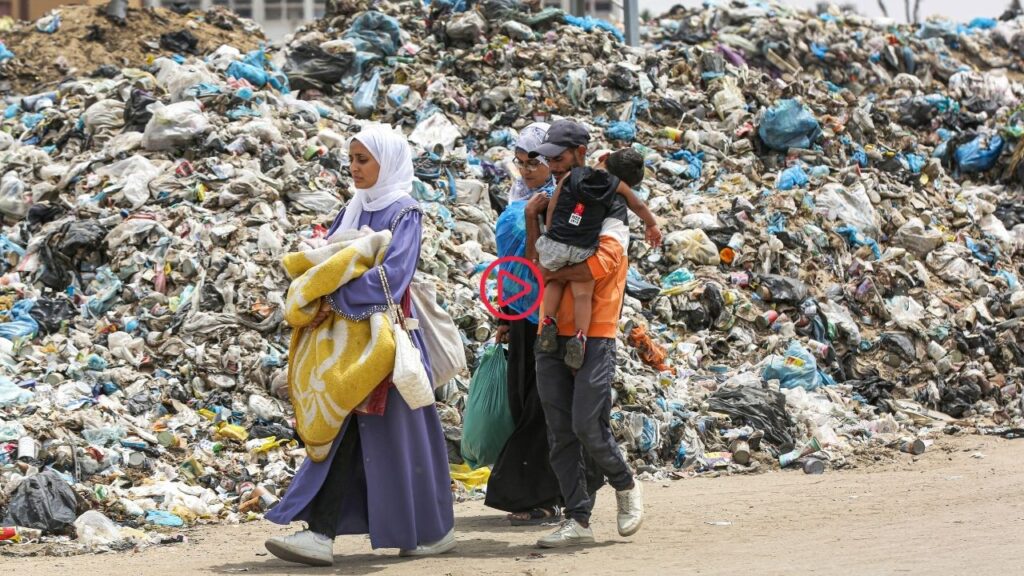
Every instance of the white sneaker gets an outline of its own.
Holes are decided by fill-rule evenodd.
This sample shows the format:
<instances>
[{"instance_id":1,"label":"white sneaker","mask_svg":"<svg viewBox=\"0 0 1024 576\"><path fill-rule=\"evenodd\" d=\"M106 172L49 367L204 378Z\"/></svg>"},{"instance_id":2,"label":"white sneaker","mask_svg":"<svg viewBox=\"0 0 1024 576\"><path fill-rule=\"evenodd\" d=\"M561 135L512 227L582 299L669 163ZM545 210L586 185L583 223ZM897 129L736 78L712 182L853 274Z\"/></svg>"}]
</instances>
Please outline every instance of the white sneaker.
<instances>
[{"instance_id":1,"label":"white sneaker","mask_svg":"<svg viewBox=\"0 0 1024 576\"><path fill-rule=\"evenodd\" d=\"M537 546L541 548L557 548L581 545L594 542L593 532L591 528L582 526L575 519L569 519L563 523L555 532L538 540Z\"/></svg>"},{"instance_id":2,"label":"white sneaker","mask_svg":"<svg viewBox=\"0 0 1024 576\"><path fill-rule=\"evenodd\" d=\"M642 523L644 510L643 502L642 485L638 480L634 480L634 487L629 490L617 491L616 495L618 512L617 517L618 531L621 536L626 537L635 534L640 528Z\"/></svg>"},{"instance_id":3,"label":"white sneaker","mask_svg":"<svg viewBox=\"0 0 1024 576\"><path fill-rule=\"evenodd\" d=\"M456 544L454 528L440 540L433 543L420 545L414 549L408 550L401 550L399 555L402 557L419 557L437 555L445 553L454 549Z\"/></svg>"},{"instance_id":4,"label":"white sneaker","mask_svg":"<svg viewBox=\"0 0 1024 576\"><path fill-rule=\"evenodd\" d=\"M265 547L271 553L282 560L314 566L333 566L333 540L326 536L308 530L304 530L288 536L271 538L265 541Z\"/></svg>"}]
</instances>

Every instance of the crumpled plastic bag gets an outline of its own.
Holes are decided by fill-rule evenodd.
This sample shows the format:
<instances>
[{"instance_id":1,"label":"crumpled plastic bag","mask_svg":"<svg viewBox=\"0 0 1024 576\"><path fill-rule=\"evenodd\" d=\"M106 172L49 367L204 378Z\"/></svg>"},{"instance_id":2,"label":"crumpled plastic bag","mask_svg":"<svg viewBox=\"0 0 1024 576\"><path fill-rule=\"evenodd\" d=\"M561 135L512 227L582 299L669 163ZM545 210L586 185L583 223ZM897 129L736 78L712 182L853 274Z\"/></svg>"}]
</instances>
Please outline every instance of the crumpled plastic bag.
<instances>
[{"instance_id":1,"label":"crumpled plastic bag","mask_svg":"<svg viewBox=\"0 0 1024 576\"><path fill-rule=\"evenodd\" d=\"M925 259L925 263L930 270L947 282L958 283L977 278L979 269L961 257L954 245L947 243L929 253Z\"/></svg>"},{"instance_id":2,"label":"crumpled plastic bag","mask_svg":"<svg viewBox=\"0 0 1024 576\"><path fill-rule=\"evenodd\" d=\"M744 386L733 388L721 388L708 398L709 410L729 415L735 425L747 425L764 432L765 438L781 450L787 450L795 443L792 435L793 423L786 408L786 397L783 393L752 386Z\"/></svg>"},{"instance_id":3,"label":"crumpled plastic bag","mask_svg":"<svg viewBox=\"0 0 1024 576\"><path fill-rule=\"evenodd\" d=\"M15 303L10 310L0 313L0 337L6 338L10 340L26 337L33 337L38 333L39 325L37 321L31 316L30 311L36 302L26 298Z\"/></svg>"},{"instance_id":4,"label":"crumpled plastic bag","mask_svg":"<svg viewBox=\"0 0 1024 576\"><path fill-rule=\"evenodd\" d=\"M863 185L859 184L848 188L836 183L830 183L822 187L814 197L815 211L823 214L829 219L852 225L869 236L876 236L879 231L876 212Z\"/></svg>"},{"instance_id":5,"label":"crumpled plastic bag","mask_svg":"<svg viewBox=\"0 0 1024 576\"><path fill-rule=\"evenodd\" d=\"M456 140L462 137L461 131L442 112L436 112L418 123L408 138L411 143L416 144L428 150L432 150L436 144L440 144L446 152L450 152L454 149Z\"/></svg>"},{"instance_id":6,"label":"crumpled plastic bag","mask_svg":"<svg viewBox=\"0 0 1024 576\"><path fill-rule=\"evenodd\" d=\"M143 148L152 151L167 151L186 146L193 142L196 138L210 130L211 126L199 103L195 101L185 101L166 106L158 101L149 106L153 115L146 126L143 138Z\"/></svg>"},{"instance_id":7,"label":"crumpled plastic bag","mask_svg":"<svg viewBox=\"0 0 1024 576\"><path fill-rule=\"evenodd\" d=\"M124 123L125 109L125 103L118 100L110 99L104 99L96 102L84 111L82 117L83 123L86 133L94 136L102 131L111 131L122 127Z\"/></svg>"},{"instance_id":8,"label":"crumpled plastic bag","mask_svg":"<svg viewBox=\"0 0 1024 576\"><path fill-rule=\"evenodd\" d=\"M695 229L689 229L669 233L664 240L666 253L675 257L677 261L687 260L699 265L718 265L720 261L719 250L703 230Z\"/></svg>"},{"instance_id":9,"label":"crumpled plastic bag","mask_svg":"<svg viewBox=\"0 0 1024 576\"><path fill-rule=\"evenodd\" d=\"M792 340L783 355L774 355L769 357L768 362L762 371L761 377L765 380L779 380L781 389L800 387L810 391L824 385L832 382L824 382L817 368L816 358L798 340Z\"/></svg>"},{"instance_id":10,"label":"crumpled plastic bag","mask_svg":"<svg viewBox=\"0 0 1024 576\"><path fill-rule=\"evenodd\" d=\"M114 543L122 539L120 529L115 523L100 512L95 510L88 510L76 519L74 523L78 543L90 547L106 546Z\"/></svg>"},{"instance_id":11,"label":"crumpled plastic bag","mask_svg":"<svg viewBox=\"0 0 1024 576\"><path fill-rule=\"evenodd\" d=\"M283 70L287 77L291 87L297 90L305 90L312 89L320 91L326 94L331 94L341 81L354 67L355 53L347 53L335 54L329 53L321 47L313 44L301 44L288 51Z\"/></svg>"},{"instance_id":12,"label":"crumpled plastic bag","mask_svg":"<svg viewBox=\"0 0 1024 576\"><path fill-rule=\"evenodd\" d=\"M776 106L765 111L758 127L758 133L761 139L769 148L779 151L785 151L792 147L799 148L810 148L821 134L820 125L811 112L803 107L797 100L787 99L779 102Z\"/></svg>"},{"instance_id":13,"label":"crumpled plastic bag","mask_svg":"<svg viewBox=\"0 0 1024 576\"><path fill-rule=\"evenodd\" d=\"M469 467L476 468L493 465L515 427L509 405L507 387L507 363L504 347L500 345L492 345L485 352L470 383L469 394L463 416L463 434L461 448L461 453Z\"/></svg>"},{"instance_id":14,"label":"crumpled plastic bag","mask_svg":"<svg viewBox=\"0 0 1024 576\"><path fill-rule=\"evenodd\" d=\"M29 210L31 204L30 199L26 193L26 188L17 171L11 170L4 174L0 181L0 213L6 215L15 219L20 220L26 216Z\"/></svg>"},{"instance_id":15,"label":"crumpled plastic bag","mask_svg":"<svg viewBox=\"0 0 1024 576\"><path fill-rule=\"evenodd\" d=\"M376 108L377 102L379 95L381 78L379 69L374 71L373 75L359 86L352 99L353 104L353 108L357 117L362 118L366 118L370 117Z\"/></svg>"},{"instance_id":16,"label":"crumpled plastic bag","mask_svg":"<svg viewBox=\"0 0 1024 576\"><path fill-rule=\"evenodd\" d=\"M1004 147L1004 139L998 135L989 136L985 135L979 135L971 141L956 148L954 155L957 169L962 172L969 173L984 172L994 167Z\"/></svg>"},{"instance_id":17,"label":"crumpled plastic bag","mask_svg":"<svg viewBox=\"0 0 1024 576\"><path fill-rule=\"evenodd\" d=\"M801 165L794 165L784 170L778 175L776 183L776 189L781 190L789 190L806 186L809 182L809 178Z\"/></svg>"},{"instance_id":18,"label":"crumpled plastic bag","mask_svg":"<svg viewBox=\"0 0 1024 576\"><path fill-rule=\"evenodd\" d=\"M497 251L500 256L521 256L525 255L526 241L525 200L510 203L499 217L495 226ZM503 271L527 284L530 290L525 296L509 303L509 307L519 314L525 313L536 300L540 289L535 276L525 264L514 261L505 261L500 266ZM505 294L518 294L523 288L510 279L503 277ZM540 319L536 309L526 320L537 325Z\"/></svg>"},{"instance_id":19,"label":"crumpled plastic bag","mask_svg":"<svg viewBox=\"0 0 1024 576\"><path fill-rule=\"evenodd\" d=\"M475 42L483 33L487 26L487 23L480 14L475 11L467 11L454 17L446 26L445 31L449 38L456 41Z\"/></svg>"},{"instance_id":20,"label":"crumpled plastic bag","mask_svg":"<svg viewBox=\"0 0 1024 576\"><path fill-rule=\"evenodd\" d=\"M76 496L71 487L57 472L47 470L24 479L17 487L10 498L6 513L0 524L6 526L22 526L41 530L45 533L57 533L65 531L76 519Z\"/></svg>"},{"instance_id":21,"label":"crumpled plastic bag","mask_svg":"<svg viewBox=\"0 0 1024 576\"><path fill-rule=\"evenodd\" d=\"M886 308L890 315L892 321L900 328L919 334L924 334L926 330L922 323L925 313L925 308L910 296L895 296L886 303Z\"/></svg>"},{"instance_id":22,"label":"crumpled plastic bag","mask_svg":"<svg viewBox=\"0 0 1024 576\"><path fill-rule=\"evenodd\" d=\"M0 376L0 407L8 406L16 404L23 405L28 403L34 396L33 392L20 387L9 378Z\"/></svg>"},{"instance_id":23,"label":"crumpled plastic bag","mask_svg":"<svg viewBox=\"0 0 1024 576\"><path fill-rule=\"evenodd\" d=\"M157 70L156 77L158 85L164 88L171 97L171 103L177 103L191 98L188 93L194 87L201 84L218 85L219 81L217 77L207 69L203 62L193 62L183 65L167 58L159 58L154 61L154 66Z\"/></svg>"},{"instance_id":24,"label":"crumpled plastic bag","mask_svg":"<svg viewBox=\"0 0 1024 576\"><path fill-rule=\"evenodd\" d=\"M154 164L144 156L134 155L123 160L103 166L94 172L99 176L119 181L122 195L130 207L134 210L141 208L150 200L149 184L162 173L163 168Z\"/></svg>"}]
</instances>

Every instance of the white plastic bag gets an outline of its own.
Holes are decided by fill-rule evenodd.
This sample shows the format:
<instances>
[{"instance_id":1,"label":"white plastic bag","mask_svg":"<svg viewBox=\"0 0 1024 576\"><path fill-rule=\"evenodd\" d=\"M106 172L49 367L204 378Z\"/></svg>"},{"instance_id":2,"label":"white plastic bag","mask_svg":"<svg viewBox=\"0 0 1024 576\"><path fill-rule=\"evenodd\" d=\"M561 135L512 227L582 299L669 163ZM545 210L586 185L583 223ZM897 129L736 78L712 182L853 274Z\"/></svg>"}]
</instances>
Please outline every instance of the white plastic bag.
<instances>
[{"instance_id":1,"label":"white plastic bag","mask_svg":"<svg viewBox=\"0 0 1024 576\"><path fill-rule=\"evenodd\" d=\"M718 249L703 230L695 229L689 229L670 233L665 239L665 245L669 253L678 261L687 260L699 265L718 265L720 261Z\"/></svg>"},{"instance_id":2,"label":"white plastic bag","mask_svg":"<svg viewBox=\"0 0 1024 576\"><path fill-rule=\"evenodd\" d=\"M207 132L212 127L197 101L185 101L166 106L158 101L150 105L149 109L153 114L146 126L143 137L143 146L146 150L155 151L164 151L171 150L188 145L199 136Z\"/></svg>"},{"instance_id":3,"label":"white plastic bag","mask_svg":"<svg viewBox=\"0 0 1024 576\"><path fill-rule=\"evenodd\" d=\"M122 183L121 193L133 209L138 209L147 203L150 198L149 183L162 173L162 167L154 164L141 155L134 155L128 158L100 168L95 173L100 176L118 180Z\"/></svg>"},{"instance_id":4,"label":"white plastic bag","mask_svg":"<svg viewBox=\"0 0 1024 576\"><path fill-rule=\"evenodd\" d=\"M431 151L436 144L441 144L446 152L451 152L457 139L461 137L461 132L442 112L436 112L419 123L409 137L409 141Z\"/></svg>"},{"instance_id":5,"label":"white plastic bag","mask_svg":"<svg viewBox=\"0 0 1024 576\"><path fill-rule=\"evenodd\" d=\"M14 218L20 220L27 215L30 205L29 197L26 193L26 188L19 176L18 172L12 170L3 175L2 179L0 179L0 213Z\"/></svg>"},{"instance_id":6,"label":"white plastic bag","mask_svg":"<svg viewBox=\"0 0 1024 576\"><path fill-rule=\"evenodd\" d=\"M86 109L82 116L83 124L86 133L90 135L96 135L102 131L111 131L120 128L124 125L124 118L125 104L121 101L110 99L105 99L98 101Z\"/></svg>"},{"instance_id":7,"label":"white plastic bag","mask_svg":"<svg viewBox=\"0 0 1024 576\"><path fill-rule=\"evenodd\" d=\"M399 307L395 305L389 283L383 266L379 266L378 270L392 318L396 346L394 367L392 375L392 382L411 409L417 409L433 404L435 400L433 390L419 351L412 341L408 331L416 329L415 320L405 318Z\"/></svg>"},{"instance_id":8,"label":"white plastic bag","mask_svg":"<svg viewBox=\"0 0 1024 576\"><path fill-rule=\"evenodd\" d=\"M112 521L101 513L95 510L88 510L75 520L74 525L77 535L78 542L88 547L109 545L122 539L119 527Z\"/></svg>"}]
</instances>

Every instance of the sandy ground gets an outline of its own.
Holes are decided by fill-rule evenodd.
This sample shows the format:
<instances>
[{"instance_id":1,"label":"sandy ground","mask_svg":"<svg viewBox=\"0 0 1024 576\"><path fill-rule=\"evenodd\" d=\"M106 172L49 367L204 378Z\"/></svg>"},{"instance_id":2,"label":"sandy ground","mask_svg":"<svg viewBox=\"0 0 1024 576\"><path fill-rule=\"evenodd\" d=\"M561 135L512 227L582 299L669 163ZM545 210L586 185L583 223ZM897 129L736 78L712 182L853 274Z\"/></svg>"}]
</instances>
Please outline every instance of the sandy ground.
<instances>
[{"instance_id":1,"label":"sandy ground","mask_svg":"<svg viewBox=\"0 0 1024 576\"><path fill-rule=\"evenodd\" d=\"M384 575L431 574L458 576L504 574L543 576L559 574L704 574L944 574L1003 575L1024 573L1019 554L1024 541L1024 442L977 437L943 438L920 458L901 454L895 462L810 477L799 471L647 483L645 527L633 539L620 539L615 532L614 498L607 487L600 494L594 521L597 544L582 549L540 552L532 544L550 528L509 528L501 515L474 502L457 505L459 548L448 556L417 560L399 559L394 551L371 551L365 537L340 538L335 547L335 567L326 570L290 565L268 555L261 544L265 537L285 530L264 522L235 526L204 526L189 532L189 543L150 548L141 552L56 558L1 558L4 573L21 576L115 574L122 576L165 574L327 574Z\"/></svg>"}]
</instances>

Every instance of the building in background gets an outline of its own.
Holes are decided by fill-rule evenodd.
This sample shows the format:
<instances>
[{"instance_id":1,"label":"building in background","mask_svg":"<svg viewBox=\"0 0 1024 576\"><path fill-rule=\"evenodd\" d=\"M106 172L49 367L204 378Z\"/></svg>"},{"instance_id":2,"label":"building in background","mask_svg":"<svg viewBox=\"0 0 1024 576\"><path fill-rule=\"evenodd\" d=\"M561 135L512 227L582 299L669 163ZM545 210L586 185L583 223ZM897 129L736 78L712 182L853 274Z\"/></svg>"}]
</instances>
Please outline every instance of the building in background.
<instances>
[{"instance_id":1,"label":"building in background","mask_svg":"<svg viewBox=\"0 0 1024 576\"><path fill-rule=\"evenodd\" d=\"M35 20L45 15L52 10L64 5L79 5L83 4L96 5L105 5L107 0L0 0L0 17L9 16L21 20ZM129 6L136 8L143 6L143 0L129 0Z\"/></svg>"},{"instance_id":2,"label":"building in background","mask_svg":"<svg viewBox=\"0 0 1024 576\"><path fill-rule=\"evenodd\" d=\"M291 32L305 23L323 17L325 6L325 0L147 0L150 4L169 8L176 4L185 4L196 10L205 10L220 6L233 11L243 17L252 19L261 25L269 38L278 39Z\"/></svg>"},{"instance_id":3,"label":"building in background","mask_svg":"<svg viewBox=\"0 0 1024 576\"><path fill-rule=\"evenodd\" d=\"M277 39L291 32L306 22L322 17L324 13L325 0L129 0L130 7L157 6L169 8L177 4L186 5L195 10L204 10L219 6L227 8L246 18L251 18L263 27L268 37ZM61 5L105 5L107 0L0 0L0 17L9 16L23 20L35 20Z\"/></svg>"},{"instance_id":4,"label":"building in background","mask_svg":"<svg viewBox=\"0 0 1024 576\"><path fill-rule=\"evenodd\" d=\"M621 2L615 2L612 0L544 0L544 6L559 8L567 12L572 12L571 8L574 1L582 6L581 12L594 17L607 20L617 24L621 24L623 20L623 7Z\"/></svg>"}]
</instances>

